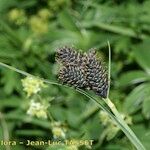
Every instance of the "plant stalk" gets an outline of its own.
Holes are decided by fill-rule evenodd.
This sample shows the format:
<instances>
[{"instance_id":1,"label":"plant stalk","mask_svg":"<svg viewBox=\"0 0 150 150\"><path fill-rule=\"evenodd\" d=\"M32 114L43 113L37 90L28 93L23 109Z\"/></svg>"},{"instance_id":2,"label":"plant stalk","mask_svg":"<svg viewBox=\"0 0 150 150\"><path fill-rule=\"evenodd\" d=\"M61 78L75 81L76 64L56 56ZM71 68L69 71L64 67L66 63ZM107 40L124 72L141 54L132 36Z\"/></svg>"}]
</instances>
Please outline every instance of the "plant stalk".
<instances>
[{"instance_id":1,"label":"plant stalk","mask_svg":"<svg viewBox=\"0 0 150 150\"><path fill-rule=\"evenodd\" d=\"M108 108L104 105L100 99L95 99L97 98L93 97L90 95L85 91L78 88L76 90L80 93L84 95L90 99L98 104L99 108L100 108L105 111L118 126L125 134L136 148L138 149L136 150L145 150L144 146L142 144L138 139L134 133L129 127L126 123L122 118L117 110L115 106L110 100L109 98L104 99L104 100L109 108ZM3 66L4 67L12 70L26 76L34 76L28 73L11 66L8 65L1 62L0 61L0 66ZM56 82L52 82L48 80L37 77L40 79L44 82L50 84L61 86L67 87L69 86L63 85L61 84ZM111 111L109 109L110 107Z\"/></svg>"},{"instance_id":2,"label":"plant stalk","mask_svg":"<svg viewBox=\"0 0 150 150\"><path fill-rule=\"evenodd\" d=\"M127 135L127 133L124 132L126 135L134 145L138 150L145 150L144 146L142 144L131 129L124 120L121 116L119 112L118 111L115 106L109 98L107 98L104 100L111 110L115 115L116 117L119 121L124 127L124 129L125 127L127 131L128 129L128 132L130 135L131 136Z\"/></svg>"}]
</instances>

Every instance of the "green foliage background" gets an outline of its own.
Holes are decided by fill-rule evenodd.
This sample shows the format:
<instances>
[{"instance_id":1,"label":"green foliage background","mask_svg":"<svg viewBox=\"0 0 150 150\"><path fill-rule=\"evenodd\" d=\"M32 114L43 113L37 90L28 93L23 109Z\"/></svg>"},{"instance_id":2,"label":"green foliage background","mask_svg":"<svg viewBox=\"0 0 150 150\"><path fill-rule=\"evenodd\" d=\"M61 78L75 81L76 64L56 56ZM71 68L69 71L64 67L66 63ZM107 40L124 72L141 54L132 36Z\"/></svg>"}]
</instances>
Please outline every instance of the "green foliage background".
<instances>
[{"instance_id":1,"label":"green foliage background","mask_svg":"<svg viewBox=\"0 0 150 150\"><path fill-rule=\"evenodd\" d=\"M73 46L83 51L87 51L91 48L97 48L97 51L103 61L108 62L108 50L107 41L109 40L112 50L112 70L111 74L112 78L111 85L110 97L113 101L120 112L132 118L132 122L131 127L137 136L148 150L150 147L150 59L150 0L128 0L124 1L114 0L106 1L108 0L79 0L81 1L70 0L0 0L0 61L30 73L53 81L57 81L58 65L55 61L55 53L57 48L66 45ZM67 124L68 132L66 133L68 138L73 139L94 139L93 150L123 150L134 149L124 134L120 131L110 140L106 140L105 129L99 117L99 110L96 105L72 89L52 85L48 85L48 87L43 93L43 99L51 100L49 110L55 120ZM10 140L24 140L28 139L35 140L42 140L53 139L49 120L43 120L35 117L31 118L26 114L29 101L26 97L21 84L22 75L7 69L0 67L0 110L7 124ZM51 149L53 147L40 146L27 147L19 145L11 148L12 150L37 149ZM3 139L3 129L0 127L0 140ZM79 149L89 149L86 147L79 147ZM57 146L52 149L60 149ZM6 149L0 145L1 149ZM1 118L0 123L4 120ZM100 135L104 135L103 139Z\"/></svg>"}]
</instances>

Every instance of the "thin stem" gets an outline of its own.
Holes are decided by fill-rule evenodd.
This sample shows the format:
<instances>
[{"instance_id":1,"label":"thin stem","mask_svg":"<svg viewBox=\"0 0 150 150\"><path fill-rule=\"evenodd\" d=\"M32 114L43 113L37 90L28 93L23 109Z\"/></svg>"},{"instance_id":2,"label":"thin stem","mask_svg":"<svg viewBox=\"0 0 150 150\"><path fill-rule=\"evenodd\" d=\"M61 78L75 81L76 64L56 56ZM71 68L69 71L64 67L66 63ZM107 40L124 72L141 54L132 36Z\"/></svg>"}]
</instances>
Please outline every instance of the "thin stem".
<instances>
[{"instance_id":1,"label":"thin stem","mask_svg":"<svg viewBox=\"0 0 150 150\"><path fill-rule=\"evenodd\" d=\"M124 126L128 131L132 137L131 139L130 135L128 138L133 142L131 143L135 143L135 145L137 148L137 149L141 148L139 149L145 149L138 139L134 133L129 127L120 115L115 106L111 101L109 98L110 85L111 75L111 50L109 41L106 43L108 43L109 55L108 71L108 86L107 97L108 98L104 99L104 102L108 105L111 110L115 115L120 122L120 123L124 125Z\"/></svg>"},{"instance_id":2,"label":"thin stem","mask_svg":"<svg viewBox=\"0 0 150 150\"><path fill-rule=\"evenodd\" d=\"M108 86L107 95L107 99L109 96L110 87L111 77L111 50L109 41L107 42L108 44L109 53L109 57L108 70Z\"/></svg>"},{"instance_id":3,"label":"thin stem","mask_svg":"<svg viewBox=\"0 0 150 150\"><path fill-rule=\"evenodd\" d=\"M120 114L115 106L109 98L105 99L106 104L107 104L118 119L123 125L124 123L125 128L129 131L133 138L134 139L130 139L135 141L134 142L138 143L141 148L145 149L142 144L141 144L139 140L131 129L126 123L123 118L122 118Z\"/></svg>"},{"instance_id":4,"label":"thin stem","mask_svg":"<svg viewBox=\"0 0 150 150\"><path fill-rule=\"evenodd\" d=\"M137 149L138 150L145 150L144 146L142 144L131 129L130 128L122 118L116 108L110 100L109 99L109 98L103 100L109 100L107 101L111 102L108 106L109 106L109 107L112 111L112 112L108 109L102 105L101 101L96 99L88 94L88 93L80 89L78 89L79 92L87 97L93 101L94 101L98 104L101 109L108 113L108 114L115 123L116 121L116 123L129 139L132 143ZM115 115L112 114L114 113Z\"/></svg>"},{"instance_id":5,"label":"thin stem","mask_svg":"<svg viewBox=\"0 0 150 150\"><path fill-rule=\"evenodd\" d=\"M10 66L1 62L0 61L0 65L4 67L19 73L25 76L30 76L35 77L34 75L28 73L24 71L18 69L12 66ZM64 86L68 87L68 86L60 84L60 83L50 81L39 77L36 77L37 78L41 79L42 81L46 83L55 85Z\"/></svg>"},{"instance_id":6,"label":"thin stem","mask_svg":"<svg viewBox=\"0 0 150 150\"><path fill-rule=\"evenodd\" d=\"M54 119L49 111L47 111L48 116L51 122L54 122Z\"/></svg>"},{"instance_id":7,"label":"thin stem","mask_svg":"<svg viewBox=\"0 0 150 150\"><path fill-rule=\"evenodd\" d=\"M107 113L111 118L125 134L130 140L133 144L138 150L145 150L144 146L142 144L138 139L131 129L130 129L126 123L122 118L113 104L109 99L109 98L104 99L109 107L112 111L112 113L102 102L102 101L97 99L93 97L83 90L82 90L78 88L75 89L80 93L84 95L90 99L98 104L99 108L100 108L106 112L107 112ZM30 75L30 76L32 75L28 73L15 68L11 66L5 64L1 62L0 63L1 67L2 66L10 69L26 76ZM60 84L56 82L51 82L51 81L40 78L38 79L40 79L44 82L49 84L53 84L55 85L68 87L68 86Z\"/></svg>"}]
</instances>

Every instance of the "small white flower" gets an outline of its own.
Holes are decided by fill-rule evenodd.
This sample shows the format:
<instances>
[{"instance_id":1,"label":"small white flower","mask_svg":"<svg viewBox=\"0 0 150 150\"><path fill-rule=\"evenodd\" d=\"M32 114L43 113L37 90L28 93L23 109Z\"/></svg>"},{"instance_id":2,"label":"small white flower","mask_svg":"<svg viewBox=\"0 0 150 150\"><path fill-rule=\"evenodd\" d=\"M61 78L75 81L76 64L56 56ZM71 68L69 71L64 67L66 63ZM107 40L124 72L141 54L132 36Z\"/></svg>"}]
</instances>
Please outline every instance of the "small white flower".
<instances>
[{"instance_id":1,"label":"small white flower","mask_svg":"<svg viewBox=\"0 0 150 150\"><path fill-rule=\"evenodd\" d=\"M99 114L100 119L101 121L104 126L108 125L111 121L111 120L107 113L106 112L101 110Z\"/></svg>"},{"instance_id":2,"label":"small white flower","mask_svg":"<svg viewBox=\"0 0 150 150\"><path fill-rule=\"evenodd\" d=\"M42 80L35 78L31 76L30 76L26 77L27 78L20 80L22 81L23 89L27 94L27 97L29 97L34 94L39 93L37 92L41 91L41 88L44 87L45 87L45 86Z\"/></svg>"},{"instance_id":3,"label":"small white flower","mask_svg":"<svg viewBox=\"0 0 150 150\"><path fill-rule=\"evenodd\" d=\"M33 116L37 116L35 117L47 119L47 112L46 114L47 107L46 107L40 103L38 102L33 101L35 100L31 100L29 109L27 110L27 114Z\"/></svg>"},{"instance_id":4,"label":"small white flower","mask_svg":"<svg viewBox=\"0 0 150 150\"><path fill-rule=\"evenodd\" d=\"M62 129L59 127L53 127L52 132L55 139L58 138L64 138L64 140L66 136L63 130L64 129Z\"/></svg>"},{"instance_id":5,"label":"small white flower","mask_svg":"<svg viewBox=\"0 0 150 150\"><path fill-rule=\"evenodd\" d=\"M60 138L61 138L65 139L66 137L66 133L65 135L66 129L66 128L62 126L63 125L59 122L54 122L50 125L52 125L52 130L53 136L55 139Z\"/></svg>"},{"instance_id":6,"label":"small white flower","mask_svg":"<svg viewBox=\"0 0 150 150\"><path fill-rule=\"evenodd\" d=\"M15 8L11 10L10 10L8 14L8 19L12 22L18 25L20 25L26 22L27 18L26 17L25 11L22 9Z\"/></svg>"}]
</instances>

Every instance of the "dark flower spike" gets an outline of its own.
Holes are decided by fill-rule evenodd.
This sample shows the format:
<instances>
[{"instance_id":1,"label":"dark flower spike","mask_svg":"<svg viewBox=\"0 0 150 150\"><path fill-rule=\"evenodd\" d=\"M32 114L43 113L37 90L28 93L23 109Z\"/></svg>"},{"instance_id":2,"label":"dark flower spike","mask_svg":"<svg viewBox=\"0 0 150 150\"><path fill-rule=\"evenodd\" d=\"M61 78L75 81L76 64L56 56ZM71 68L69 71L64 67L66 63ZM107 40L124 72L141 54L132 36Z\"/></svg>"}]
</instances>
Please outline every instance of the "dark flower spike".
<instances>
[{"instance_id":1,"label":"dark flower spike","mask_svg":"<svg viewBox=\"0 0 150 150\"><path fill-rule=\"evenodd\" d=\"M80 69L80 67L79 67L68 65L69 66L64 66L60 71L59 75L59 79L65 84L66 84L76 87L81 88L85 88L87 85L84 73L84 70Z\"/></svg>"},{"instance_id":2,"label":"dark flower spike","mask_svg":"<svg viewBox=\"0 0 150 150\"><path fill-rule=\"evenodd\" d=\"M82 58L82 54L76 51L75 49L71 48L65 46L65 47L58 49L56 55L56 59L59 63L60 62L65 65L67 64L72 65L81 65L82 61L81 63Z\"/></svg>"},{"instance_id":3,"label":"dark flower spike","mask_svg":"<svg viewBox=\"0 0 150 150\"><path fill-rule=\"evenodd\" d=\"M64 65L59 74L59 79L65 84L80 88L89 89L93 90L94 92L104 98L108 97L107 96L108 86L108 77L106 69L104 68L102 64L97 58L95 49L91 49L88 53L85 53L83 54L75 51L74 49L66 47L62 47L64 48L59 49L56 55L57 60Z\"/></svg>"},{"instance_id":4,"label":"dark flower spike","mask_svg":"<svg viewBox=\"0 0 150 150\"><path fill-rule=\"evenodd\" d=\"M88 83L88 85L90 88L91 89L97 94L104 98L108 97L107 96L108 84L108 77L107 72L103 65L102 64L98 59L97 61L96 55L96 51L94 50L89 50L91 51L87 54L86 59L87 57L86 70L87 68L86 73L87 74L86 79Z\"/></svg>"}]
</instances>

